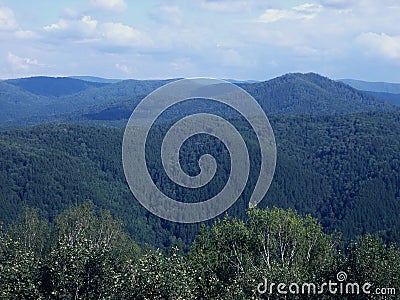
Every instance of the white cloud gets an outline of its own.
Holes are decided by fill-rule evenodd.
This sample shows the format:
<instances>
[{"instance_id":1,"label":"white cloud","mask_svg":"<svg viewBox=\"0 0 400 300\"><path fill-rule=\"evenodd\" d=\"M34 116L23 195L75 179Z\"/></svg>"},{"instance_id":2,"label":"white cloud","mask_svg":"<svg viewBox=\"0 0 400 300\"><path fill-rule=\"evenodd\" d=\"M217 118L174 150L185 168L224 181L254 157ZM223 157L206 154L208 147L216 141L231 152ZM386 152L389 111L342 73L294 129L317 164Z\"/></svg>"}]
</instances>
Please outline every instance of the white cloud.
<instances>
[{"instance_id":1,"label":"white cloud","mask_svg":"<svg viewBox=\"0 0 400 300\"><path fill-rule=\"evenodd\" d=\"M46 31L50 31L48 32L59 30L63 30L67 29L68 25L67 21L63 19L60 19L59 22L51 24L51 25L44 26L43 29Z\"/></svg>"},{"instance_id":2,"label":"white cloud","mask_svg":"<svg viewBox=\"0 0 400 300\"><path fill-rule=\"evenodd\" d=\"M387 34L383 33L378 34L373 32L364 33L358 36L358 41L366 47L365 51L374 53L389 59L400 59L400 35L395 36L391 36Z\"/></svg>"},{"instance_id":3,"label":"white cloud","mask_svg":"<svg viewBox=\"0 0 400 300\"><path fill-rule=\"evenodd\" d=\"M322 9L322 6L320 5L305 3L306 4L299 5L287 10L283 9L267 9L257 20L258 22L267 23L272 23L281 20L309 20L315 18Z\"/></svg>"},{"instance_id":4,"label":"white cloud","mask_svg":"<svg viewBox=\"0 0 400 300\"><path fill-rule=\"evenodd\" d=\"M123 64L116 63L115 65L116 69L124 73L124 74L131 75L132 73L131 69L127 66Z\"/></svg>"},{"instance_id":5,"label":"white cloud","mask_svg":"<svg viewBox=\"0 0 400 300\"><path fill-rule=\"evenodd\" d=\"M231 48L227 49L225 49L218 47L217 51L216 51L220 63L225 66L238 66L243 67L248 65L250 63L236 50Z\"/></svg>"},{"instance_id":6,"label":"white cloud","mask_svg":"<svg viewBox=\"0 0 400 300\"><path fill-rule=\"evenodd\" d=\"M118 46L144 46L149 44L150 40L143 34L139 31L127 25L120 23L105 23L100 25L99 32L98 32L100 36L102 41L108 44Z\"/></svg>"},{"instance_id":7,"label":"white cloud","mask_svg":"<svg viewBox=\"0 0 400 300\"><path fill-rule=\"evenodd\" d=\"M93 35L95 32L97 27L98 21L93 19L89 16L84 16L80 19L61 19L56 23L49 25L43 27L44 30L49 33L58 35L61 38L66 38L87 37Z\"/></svg>"},{"instance_id":8,"label":"white cloud","mask_svg":"<svg viewBox=\"0 0 400 300\"><path fill-rule=\"evenodd\" d=\"M121 13L126 11L128 7L124 0L91 0L91 3L94 8L107 12Z\"/></svg>"},{"instance_id":9,"label":"white cloud","mask_svg":"<svg viewBox=\"0 0 400 300\"><path fill-rule=\"evenodd\" d=\"M358 70L374 69L374 75L366 74L377 78L382 74L397 73L400 52L399 47L400 27L396 26L400 12L399 0L308 0L296 1L228 0L158 1L144 4L132 1L90 0L83 4L71 3L67 5L60 2L48 9L42 2L29 6L39 8L29 14L28 7L23 8L14 1L8 1L10 9L4 9L0 3L0 36L3 49L3 63L0 59L0 70L10 70L13 62L14 69L40 71L37 60L28 57L33 57L50 64L57 74L79 72L109 74L118 77L131 71L131 76L194 76L203 75L233 77L236 73L240 77L271 77L271 72L278 74L291 71L313 71L339 77L348 72L355 75ZM113 14L126 12L117 18ZM9 58L6 51L11 51ZM383 70L380 74L377 67Z\"/></svg>"},{"instance_id":10,"label":"white cloud","mask_svg":"<svg viewBox=\"0 0 400 300\"><path fill-rule=\"evenodd\" d=\"M38 60L30 58L26 58L20 57L16 55L11 52L8 52L7 57L7 61L11 67L14 71L28 71L33 67L44 67L45 65L39 63Z\"/></svg>"},{"instance_id":11,"label":"white cloud","mask_svg":"<svg viewBox=\"0 0 400 300\"><path fill-rule=\"evenodd\" d=\"M357 52L362 53L355 38L364 32L384 32L391 36L398 36L400 32L397 27L393 25L400 10L390 9L384 6L371 0L350 0L348 6L334 7L327 7L320 4L305 4L287 9L270 9L257 19L259 26L252 23L239 29L243 31L252 38L253 43L268 45L274 45L279 47L292 49L294 55L306 55L315 56L322 54L326 58L331 55L333 60L338 55L352 55ZM343 1L335 0L320 0L318 2L338 6Z\"/></svg>"},{"instance_id":12,"label":"white cloud","mask_svg":"<svg viewBox=\"0 0 400 300\"><path fill-rule=\"evenodd\" d=\"M18 30L14 33L17 38L25 40L33 40L39 38L39 35L34 32L30 30Z\"/></svg>"},{"instance_id":13,"label":"white cloud","mask_svg":"<svg viewBox=\"0 0 400 300\"><path fill-rule=\"evenodd\" d=\"M17 22L15 18L14 12L10 8L4 7L0 7L0 30L11 30L16 28L17 26Z\"/></svg>"},{"instance_id":14,"label":"white cloud","mask_svg":"<svg viewBox=\"0 0 400 300\"><path fill-rule=\"evenodd\" d=\"M61 19L56 23L43 27L44 31L49 35L48 38L49 41L57 42L61 41L64 43L67 41L71 41L77 43L90 45L96 48L104 50L108 52L119 51L121 47L129 48L136 47L148 46L152 44L151 39L145 34L139 30L127 25L120 23L116 23L110 22L102 23L95 19L89 16L84 16L79 19Z\"/></svg>"}]
</instances>

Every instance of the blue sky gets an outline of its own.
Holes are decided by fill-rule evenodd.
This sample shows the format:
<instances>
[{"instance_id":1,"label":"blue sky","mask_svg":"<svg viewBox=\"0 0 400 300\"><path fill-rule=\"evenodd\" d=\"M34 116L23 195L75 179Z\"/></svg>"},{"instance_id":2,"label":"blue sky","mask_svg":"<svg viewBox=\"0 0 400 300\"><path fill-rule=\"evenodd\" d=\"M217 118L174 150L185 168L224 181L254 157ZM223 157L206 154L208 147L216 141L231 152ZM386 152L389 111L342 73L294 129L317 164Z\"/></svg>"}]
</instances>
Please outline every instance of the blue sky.
<instances>
[{"instance_id":1,"label":"blue sky","mask_svg":"<svg viewBox=\"0 0 400 300\"><path fill-rule=\"evenodd\" d=\"M254 0L241 1L233 0L152 1L108 0L67 1L63 0L22 1L0 0L0 79L44 75L54 76L89 75L111 78L136 78L207 77L266 80L289 72L316 72L334 79L349 78L377 81L400 82L400 0L306 0L302 1Z\"/></svg>"}]
</instances>

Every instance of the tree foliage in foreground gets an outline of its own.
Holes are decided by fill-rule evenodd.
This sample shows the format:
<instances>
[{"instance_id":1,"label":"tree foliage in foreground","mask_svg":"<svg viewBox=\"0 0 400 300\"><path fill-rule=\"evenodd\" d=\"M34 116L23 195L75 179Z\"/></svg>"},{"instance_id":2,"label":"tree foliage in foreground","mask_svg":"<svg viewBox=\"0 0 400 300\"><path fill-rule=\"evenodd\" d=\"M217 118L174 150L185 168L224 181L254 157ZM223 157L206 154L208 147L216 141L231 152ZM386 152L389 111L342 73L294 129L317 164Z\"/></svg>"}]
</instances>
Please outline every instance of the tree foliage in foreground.
<instances>
[{"instance_id":1,"label":"tree foliage in foreground","mask_svg":"<svg viewBox=\"0 0 400 300\"><path fill-rule=\"evenodd\" d=\"M271 293L259 293L260 285L266 281L276 283L298 283L312 282L318 285L335 280L338 271L346 271L349 282L371 283L372 287L395 287L400 294L400 250L394 245L387 246L380 238L368 235L353 241L344 253L338 250L341 242L338 234L326 234L317 220L309 216L303 217L294 211L275 208L262 210L256 209L248 210L247 223L227 216L210 227L203 226L188 254L182 255L177 248L170 249L168 254L155 249L142 250L123 232L121 223L113 218L108 211L96 213L91 202L62 212L51 226L40 218L36 210L25 208L18 221L0 233L0 299L264 299L280 299L282 295L278 294L276 289ZM322 295L288 295L287 299L337 299L326 293ZM374 295L350 295L349 299L373 299ZM344 296L336 295L339 300Z\"/></svg>"},{"instance_id":2,"label":"tree foliage in foreground","mask_svg":"<svg viewBox=\"0 0 400 300\"><path fill-rule=\"evenodd\" d=\"M193 245L190 257L193 264L203 280L201 286L203 295L205 299L217 297L219 295L226 295L226 299L239 299L258 298L257 285L265 279L271 282L308 282L313 281L317 283L327 280L337 268L340 261L340 255L337 249L339 241L336 236L323 233L321 225L314 219L309 216L303 218L291 210L274 209L248 210L248 224L238 220L227 218L219 222L210 229L204 229L198 236ZM216 279L217 284L206 280L211 277Z\"/></svg>"}]
</instances>

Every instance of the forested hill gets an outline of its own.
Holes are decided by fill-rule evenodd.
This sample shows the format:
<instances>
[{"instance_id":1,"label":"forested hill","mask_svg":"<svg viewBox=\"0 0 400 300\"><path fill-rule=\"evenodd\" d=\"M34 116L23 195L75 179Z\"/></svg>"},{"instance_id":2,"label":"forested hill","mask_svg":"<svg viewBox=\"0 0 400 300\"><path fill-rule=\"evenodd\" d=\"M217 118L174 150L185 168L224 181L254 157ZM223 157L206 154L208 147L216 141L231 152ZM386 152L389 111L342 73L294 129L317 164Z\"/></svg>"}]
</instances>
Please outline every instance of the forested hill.
<instances>
[{"instance_id":1,"label":"forested hill","mask_svg":"<svg viewBox=\"0 0 400 300\"><path fill-rule=\"evenodd\" d=\"M314 73L309 73L305 74L299 73L292 73L271 80L258 83L248 84L238 84L251 94L258 101L265 111L269 113L288 114L323 114L327 115L334 114L342 114L358 112L388 110L395 109L394 105L357 90L343 83L332 80Z\"/></svg>"},{"instance_id":2,"label":"forested hill","mask_svg":"<svg viewBox=\"0 0 400 300\"><path fill-rule=\"evenodd\" d=\"M95 108L111 105L131 98L139 95L143 97L157 88L171 81L172 80L127 80L114 83L95 83L69 78L50 78L32 77L34 78L18 79L0 82L0 126L13 125L27 125L43 123L55 118L58 120L62 119L64 114L71 114L78 117L84 110L90 111ZM75 84L70 85L71 81Z\"/></svg>"},{"instance_id":3,"label":"forested hill","mask_svg":"<svg viewBox=\"0 0 400 300\"><path fill-rule=\"evenodd\" d=\"M271 114L290 115L294 114L317 115L325 115L346 114L359 112L399 110L400 106L394 104L384 100L376 98L368 94L357 90L343 83L337 82L313 73L305 74L296 73L282 76L268 81L251 83L236 83L250 93L260 104L267 114ZM76 115L70 119L86 124L109 124L122 126L130 115L133 109L141 98L135 98L125 101L116 103L106 107L94 107L87 113L83 114L78 118ZM224 114L224 111L219 111L217 107L217 113ZM118 124L113 121L120 121Z\"/></svg>"},{"instance_id":4,"label":"forested hill","mask_svg":"<svg viewBox=\"0 0 400 300\"><path fill-rule=\"evenodd\" d=\"M271 187L261 206L293 208L302 213L310 213L321 221L328 231L338 230L343 232L345 239L369 232L378 233L387 239L399 241L400 220L397 215L400 210L400 163L399 159L400 111L330 116L271 116L270 120L275 133L278 149L277 170ZM189 242L198 230L198 225L181 225L161 220L147 212L133 197L127 186L122 169L121 154L122 129L84 127L72 125L48 125L0 133L0 221L10 222L23 204L39 208L42 214L51 220L56 214L73 204L81 203L91 198L97 208L110 209L115 216L122 219L129 233L142 245L146 243L157 246L168 246L177 242ZM243 216L248 203L239 201L229 210L230 215ZM209 151L215 150L211 143ZM189 147L189 151L199 149Z\"/></svg>"},{"instance_id":5,"label":"forested hill","mask_svg":"<svg viewBox=\"0 0 400 300\"><path fill-rule=\"evenodd\" d=\"M56 96L56 97L78 93L91 88L101 87L107 85L106 83L91 82L77 79L62 77L56 78L52 77L39 76L37 77L24 78L7 80L5 82L9 84L14 85L18 87L22 90L25 90L36 95L47 96Z\"/></svg>"},{"instance_id":6,"label":"forested hill","mask_svg":"<svg viewBox=\"0 0 400 300\"><path fill-rule=\"evenodd\" d=\"M91 124L114 125L113 120L126 120L137 104L144 96L159 87L174 80L128 80L111 83L103 83L90 82L69 78L43 78L36 77L0 82L0 127L31 125L56 121L59 122ZM236 83L250 93L260 104L268 114L322 114L326 115L373 111L384 111L400 109L394 103L376 98L371 95L355 89L347 85L313 73L304 74L295 73L285 75L268 81L249 83ZM123 126L124 122L120 122L118 126Z\"/></svg>"}]
</instances>

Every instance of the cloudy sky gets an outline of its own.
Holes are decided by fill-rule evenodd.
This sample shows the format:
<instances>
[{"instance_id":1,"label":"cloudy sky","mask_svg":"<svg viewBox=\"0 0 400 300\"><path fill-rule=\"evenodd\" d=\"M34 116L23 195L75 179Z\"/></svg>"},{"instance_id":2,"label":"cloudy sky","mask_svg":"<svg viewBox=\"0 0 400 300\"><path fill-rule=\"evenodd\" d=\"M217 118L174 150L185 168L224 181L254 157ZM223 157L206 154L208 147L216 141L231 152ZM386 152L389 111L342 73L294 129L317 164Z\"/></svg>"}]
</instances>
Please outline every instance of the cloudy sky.
<instances>
[{"instance_id":1,"label":"cloudy sky","mask_svg":"<svg viewBox=\"0 0 400 300\"><path fill-rule=\"evenodd\" d=\"M351 78L378 81L400 82L400 0L293 0L289 1L271 0L200 0L182 1L96 0L52 0L30 1L0 0L0 78L26 77L36 75L62 76L73 75L91 75L109 78L159 78L204 76L208 77L265 80L290 72L316 72L334 79Z\"/></svg>"}]
</instances>

